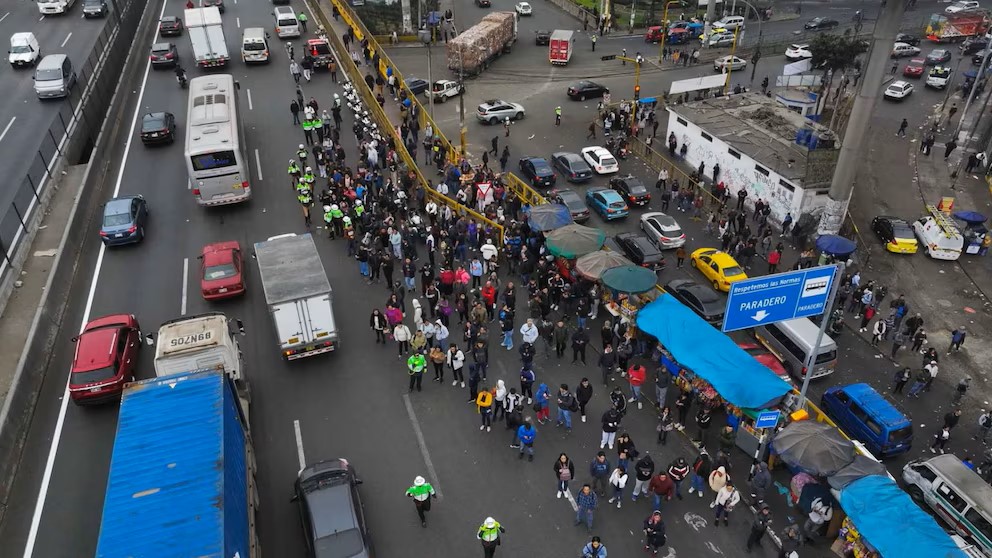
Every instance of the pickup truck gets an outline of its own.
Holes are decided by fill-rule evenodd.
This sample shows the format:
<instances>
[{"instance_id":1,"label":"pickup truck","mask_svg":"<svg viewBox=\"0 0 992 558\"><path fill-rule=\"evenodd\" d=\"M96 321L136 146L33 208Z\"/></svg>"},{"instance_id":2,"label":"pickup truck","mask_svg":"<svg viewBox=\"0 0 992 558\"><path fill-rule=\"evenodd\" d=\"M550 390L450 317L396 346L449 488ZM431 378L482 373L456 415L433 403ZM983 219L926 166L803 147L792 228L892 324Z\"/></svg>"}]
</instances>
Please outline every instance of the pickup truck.
<instances>
[{"instance_id":1,"label":"pickup truck","mask_svg":"<svg viewBox=\"0 0 992 558\"><path fill-rule=\"evenodd\" d=\"M448 98L455 97L465 92L464 85L450 80L438 80L433 83L430 93L425 91L425 95L433 97L435 101L443 102Z\"/></svg>"}]
</instances>

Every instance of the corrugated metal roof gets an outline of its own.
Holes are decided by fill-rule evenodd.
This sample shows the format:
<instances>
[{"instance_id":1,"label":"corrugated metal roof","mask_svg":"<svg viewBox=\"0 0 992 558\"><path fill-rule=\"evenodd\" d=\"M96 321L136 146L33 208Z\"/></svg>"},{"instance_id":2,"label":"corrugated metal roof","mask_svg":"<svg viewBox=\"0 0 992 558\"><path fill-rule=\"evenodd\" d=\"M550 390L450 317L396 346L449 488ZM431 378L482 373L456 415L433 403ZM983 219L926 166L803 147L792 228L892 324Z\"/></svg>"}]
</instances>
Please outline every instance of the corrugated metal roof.
<instances>
[{"instance_id":1,"label":"corrugated metal roof","mask_svg":"<svg viewBox=\"0 0 992 558\"><path fill-rule=\"evenodd\" d=\"M130 557L231 557L236 551L247 557L247 478L245 469L244 434L240 427L235 398L223 372L202 371L137 382L127 387L123 396L96 556L103 558Z\"/></svg>"}]
</instances>

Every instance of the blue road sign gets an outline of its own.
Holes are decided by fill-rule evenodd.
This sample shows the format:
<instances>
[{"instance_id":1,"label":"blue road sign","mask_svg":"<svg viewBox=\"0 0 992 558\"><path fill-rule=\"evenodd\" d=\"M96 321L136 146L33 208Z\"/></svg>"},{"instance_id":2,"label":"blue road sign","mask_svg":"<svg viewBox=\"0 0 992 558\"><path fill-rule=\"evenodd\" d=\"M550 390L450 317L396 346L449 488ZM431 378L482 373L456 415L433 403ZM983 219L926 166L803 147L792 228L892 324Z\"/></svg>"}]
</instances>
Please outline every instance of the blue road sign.
<instances>
[{"instance_id":1,"label":"blue road sign","mask_svg":"<svg viewBox=\"0 0 992 558\"><path fill-rule=\"evenodd\" d=\"M731 283L722 331L728 332L791 319L822 314L826 309L834 277L836 266L828 265L760 277Z\"/></svg>"},{"instance_id":2,"label":"blue road sign","mask_svg":"<svg viewBox=\"0 0 992 558\"><path fill-rule=\"evenodd\" d=\"M774 428L777 426L781 413L779 410L775 410L773 411L764 411L759 414L755 422L755 427L759 429L766 428Z\"/></svg>"}]
</instances>

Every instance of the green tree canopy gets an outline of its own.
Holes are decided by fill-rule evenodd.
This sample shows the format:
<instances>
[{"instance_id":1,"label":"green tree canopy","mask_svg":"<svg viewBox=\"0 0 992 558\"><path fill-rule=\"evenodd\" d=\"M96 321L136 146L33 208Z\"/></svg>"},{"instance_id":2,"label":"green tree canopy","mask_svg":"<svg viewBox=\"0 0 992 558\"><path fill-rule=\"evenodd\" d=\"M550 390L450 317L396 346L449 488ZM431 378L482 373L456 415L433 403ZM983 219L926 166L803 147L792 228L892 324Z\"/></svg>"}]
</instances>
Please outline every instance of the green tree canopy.
<instances>
[{"instance_id":1,"label":"green tree canopy","mask_svg":"<svg viewBox=\"0 0 992 558\"><path fill-rule=\"evenodd\" d=\"M831 69L836 72L854 65L856 57L867 50L867 41L850 35L825 34L819 34L810 42L810 51L813 56L811 62L813 68Z\"/></svg>"}]
</instances>

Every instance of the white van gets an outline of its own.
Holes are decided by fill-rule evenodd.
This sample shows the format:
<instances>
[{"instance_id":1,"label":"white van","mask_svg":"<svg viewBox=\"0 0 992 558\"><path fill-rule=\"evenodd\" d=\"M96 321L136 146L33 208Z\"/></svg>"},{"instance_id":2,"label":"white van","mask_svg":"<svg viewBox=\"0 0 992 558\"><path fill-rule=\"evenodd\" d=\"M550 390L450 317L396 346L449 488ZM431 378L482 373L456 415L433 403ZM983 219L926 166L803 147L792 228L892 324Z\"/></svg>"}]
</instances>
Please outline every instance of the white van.
<instances>
[{"instance_id":1,"label":"white van","mask_svg":"<svg viewBox=\"0 0 992 558\"><path fill-rule=\"evenodd\" d=\"M34 77L34 88L39 99L54 98L59 98L68 96L76 81L76 74L68 57L64 54L53 54L45 56L37 65Z\"/></svg>"},{"instance_id":2,"label":"white van","mask_svg":"<svg viewBox=\"0 0 992 558\"><path fill-rule=\"evenodd\" d=\"M37 3L40 13L44 15L62 14L67 12L75 2L75 0L38 0Z\"/></svg>"},{"instance_id":3,"label":"white van","mask_svg":"<svg viewBox=\"0 0 992 558\"><path fill-rule=\"evenodd\" d=\"M299 37L301 34L298 20L292 7L286 6L276 6L273 11L275 23L275 29L276 33L279 38L286 38Z\"/></svg>"},{"instance_id":4,"label":"white van","mask_svg":"<svg viewBox=\"0 0 992 558\"><path fill-rule=\"evenodd\" d=\"M798 318L759 326L754 329L754 334L758 341L767 347L782 363L785 370L792 376L800 380L805 378L808 361L819 333L819 327L807 318ZM833 372L837 362L837 345L829 335L824 332L813 366L812 379L823 377Z\"/></svg>"},{"instance_id":5,"label":"white van","mask_svg":"<svg viewBox=\"0 0 992 558\"><path fill-rule=\"evenodd\" d=\"M243 32L241 51L243 62L247 64L252 63L268 63L270 54L267 40L268 36L267 32L263 28L257 27L245 28Z\"/></svg>"},{"instance_id":6,"label":"white van","mask_svg":"<svg viewBox=\"0 0 992 558\"><path fill-rule=\"evenodd\" d=\"M713 28L724 28L730 30L735 30L744 26L744 17L740 16L726 16L712 24Z\"/></svg>"},{"instance_id":7,"label":"white van","mask_svg":"<svg viewBox=\"0 0 992 558\"><path fill-rule=\"evenodd\" d=\"M907 491L918 503L925 504L958 535L973 545L983 550L988 556L992 556L992 488L974 471L969 468L954 454L945 454L927 459L921 458L904 465L902 477L907 486Z\"/></svg>"},{"instance_id":8,"label":"white van","mask_svg":"<svg viewBox=\"0 0 992 558\"><path fill-rule=\"evenodd\" d=\"M925 251L931 258L952 261L960 258L964 244L964 238L954 223L935 207L931 205L926 206L929 214L915 221L912 226L915 233Z\"/></svg>"},{"instance_id":9,"label":"white van","mask_svg":"<svg viewBox=\"0 0 992 558\"><path fill-rule=\"evenodd\" d=\"M34 34L30 32L20 32L12 35L10 39L10 47L8 51L8 60L12 67L19 68L35 65L40 58L40 46Z\"/></svg>"}]
</instances>

